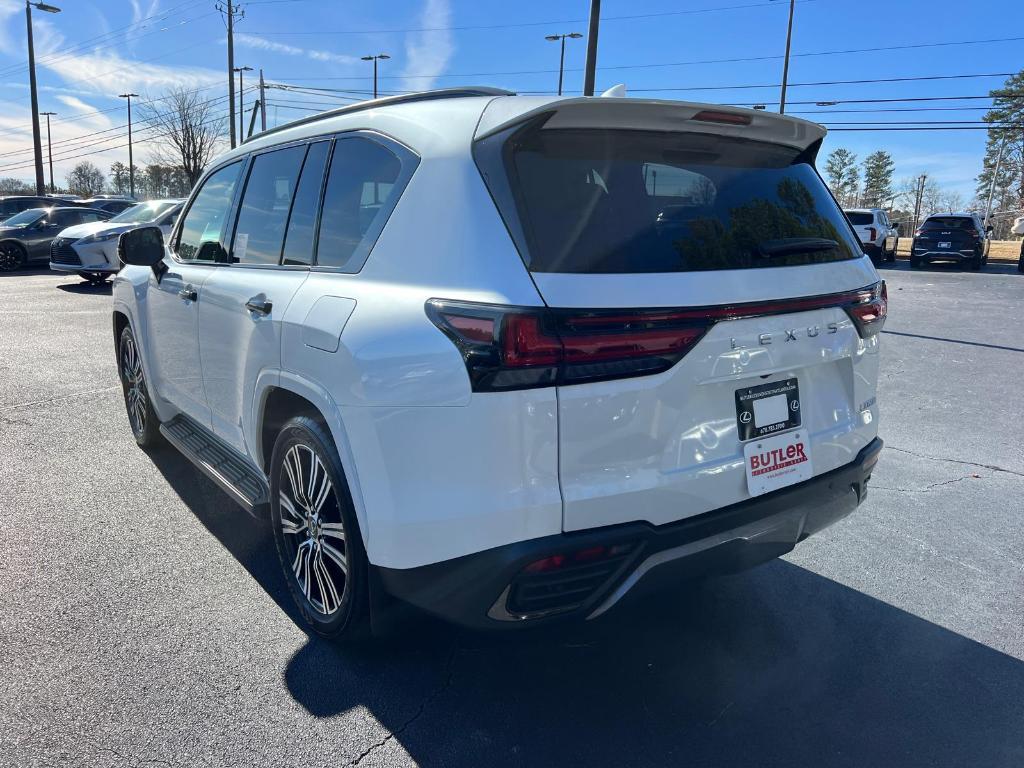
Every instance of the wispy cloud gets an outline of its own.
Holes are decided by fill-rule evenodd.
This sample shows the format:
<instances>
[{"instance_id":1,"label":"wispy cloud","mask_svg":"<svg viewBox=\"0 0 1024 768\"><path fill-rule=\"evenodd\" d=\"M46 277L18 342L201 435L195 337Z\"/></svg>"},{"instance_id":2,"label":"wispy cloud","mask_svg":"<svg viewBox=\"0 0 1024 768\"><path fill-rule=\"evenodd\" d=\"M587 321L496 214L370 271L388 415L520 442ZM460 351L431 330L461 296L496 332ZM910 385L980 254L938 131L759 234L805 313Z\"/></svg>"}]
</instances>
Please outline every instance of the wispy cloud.
<instances>
[{"instance_id":1,"label":"wispy cloud","mask_svg":"<svg viewBox=\"0 0 1024 768\"><path fill-rule=\"evenodd\" d=\"M73 111L64 117L74 117L80 122L96 128L106 128L111 126L112 122L106 114L97 114L99 111L97 107L71 95L57 94L57 99Z\"/></svg>"},{"instance_id":2,"label":"wispy cloud","mask_svg":"<svg viewBox=\"0 0 1024 768\"><path fill-rule=\"evenodd\" d=\"M9 20L23 11L23 4L15 0L0 0L0 54L10 55L17 52L12 38L7 29Z\"/></svg>"},{"instance_id":3,"label":"wispy cloud","mask_svg":"<svg viewBox=\"0 0 1024 768\"><path fill-rule=\"evenodd\" d=\"M303 48L265 39L256 35L236 32L234 38L237 45L293 56L303 56L318 61L348 65L353 64L359 60L356 56L336 53L322 50Z\"/></svg>"},{"instance_id":4,"label":"wispy cloud","mask_svg":"<svg viewBox=\"0 0 1024 768\"><path fill-rule=\"evenodd\" d=\"M438 75L442 74L447 67L454 53L454 46L451 31L437 28L450 26L452 13L449 0L426 0L424 8L419 18L420 27L433 30L411 33L407 36L405 46L405 66L401 74L405 79L401 87L408 90L426 90L432 87Z\"/></svg>"},{"instance_id":5,"label":"wispy cloud","mask_svg":"<svg viewBox=\"0 0 1024 768\"><path fill-rule=\"evenodd\" d=\"M59 53L66 40L48 21L36 21L35 26L38 65L58 74L65 82L77 85L80 89L99 94L109 95L124 90L134 90L140 92L157 92L173 87L199 87L216 83L223 79L221 72L206 68L183 66L165 66L124 57L113 47L99 48L84 53Z\"/></svg>"}]
</instances>

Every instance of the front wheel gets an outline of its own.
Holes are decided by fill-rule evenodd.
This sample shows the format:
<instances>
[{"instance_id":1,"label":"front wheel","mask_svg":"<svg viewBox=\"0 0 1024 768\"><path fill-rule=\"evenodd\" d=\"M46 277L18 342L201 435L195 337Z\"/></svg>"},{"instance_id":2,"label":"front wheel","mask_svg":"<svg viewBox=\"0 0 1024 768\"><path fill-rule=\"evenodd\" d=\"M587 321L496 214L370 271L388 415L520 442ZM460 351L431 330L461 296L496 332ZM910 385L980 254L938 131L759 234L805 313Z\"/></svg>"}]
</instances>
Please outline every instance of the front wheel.
<instances>
[{"instance_id":1,"label":"front wheel","mask_svg":"<svg viewBox=\"0 0 1024 768\"><path fill-rule=\"evenodd\" d=\"M26 253L24 249L16 243L10 242L0 243L0 271L13 271L23 266L26 260Z\"/></svg>"},{"instance_id":2,"label":"front wheel","mask_svg":"<svg viewBox=\"0 0 1024 768\"><path fill-rule=\"evenodd\" d=\"M92 285L98 286L103 284L109 279L109 274L105 273L89 272L78 272L80 277Z\"/></svg>"},{"instance_id":3,"label":"front wheel","mask_svg":"<svg viewBox=\"0 0 1024 768\"><path fill-rule=\"evenodd\" d=\"M271 517L277 551L292 596L304 620L314 632L325 638L350 640L360 635L368 612L368 562L339 456L332 439L321 424L309 416L298 416L287 421L275 440L270 469L271 493Z\"/></svg>"},{"instance_id":4,"label":"front wheel","mask_svg":"<svg viewBox=\"0 0 1024 768\"><path fill-rule=\"evenodd\" d=\"M139 446L145 448L152 447L160 443L159 421L153 409L147 387L137 343L130 326L126 326L121 333L118 351L119 371L128 418L135 439Z\"/></svg>"}]
</instances>

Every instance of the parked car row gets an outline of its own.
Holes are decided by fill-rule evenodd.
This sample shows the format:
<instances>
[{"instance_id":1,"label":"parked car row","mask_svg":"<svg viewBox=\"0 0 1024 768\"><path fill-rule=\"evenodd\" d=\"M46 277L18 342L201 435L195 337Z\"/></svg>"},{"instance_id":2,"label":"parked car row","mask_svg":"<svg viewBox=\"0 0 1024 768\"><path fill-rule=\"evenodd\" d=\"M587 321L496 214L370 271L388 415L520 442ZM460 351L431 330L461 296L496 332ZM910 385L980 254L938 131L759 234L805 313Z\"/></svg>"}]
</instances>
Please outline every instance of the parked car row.
<instances>
[{"instance_id":1,"label":"parked car row","mask_svg":"<svg viewBox=\"0 0 1024 768\"><path fill-rule=\"evenodd\" d=\"M135 205L138 201L126 197L98 196L93 198L83 199L71 196L57 195L45 195L41 196L27 195L18 195L14 196L0 196L0 222L15 214L26 210L38 208L50 208L55 206L92 208L105 211L113 215Z\"/></svg>"},{"instance_id":2,"label":"parked car row","mask_svg":"<svg viewBox=\"0 0 1024 768\"><path fill-rule=\"evenodd\" d=\"M100 283L119 270L121 265L117 255L117 241L120 234L137 226L149 224L161 227L168 235L183 201L175 199L150 201L142 203L117 199L85 201L96 205L69 205L73 201L36 197L0 198L5 210L22 209L0 221L0 272L46 261L56 271L77 273L89 282ZM110 208L121 208L116 216Z\"/></svg>"}]
</instances>

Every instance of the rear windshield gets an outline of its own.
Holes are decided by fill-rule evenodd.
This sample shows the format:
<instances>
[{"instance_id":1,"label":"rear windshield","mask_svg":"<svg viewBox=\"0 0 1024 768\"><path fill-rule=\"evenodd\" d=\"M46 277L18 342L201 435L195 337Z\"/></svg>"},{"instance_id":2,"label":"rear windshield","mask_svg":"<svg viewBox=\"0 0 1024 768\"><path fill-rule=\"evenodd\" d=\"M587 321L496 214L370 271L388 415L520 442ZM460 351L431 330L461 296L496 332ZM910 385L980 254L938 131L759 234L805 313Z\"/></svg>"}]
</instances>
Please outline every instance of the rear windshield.
<instances>
[{"instance_id":1,"label":"rear windshield","mask_svg":"<svg viewBox=\"0 0 1024 768\"><path fill-rule=\"evenodd\" d=\"M847 211L846 215L852 225L871 225L874 221L874 215L869 212L865 212Z\"/></svg>"},{"instance_id":2,"label":"rear windshield","mask_svg":"<svg viewBox=\"0 0 1024 768\"><path fill-rule=\"evenodd\" d=\"M941 229L948 230L955 229L966 230L975 228L975 224L973 219L969 217L959 216L942 216L940 217L930 217L922 224L922 229L928 230L933 229Z\"/></svg>"},{"instance_id":3,"label":"rear windshield","mask_svg":"<svg viewBox=\"0 0 1024 768\"><path fill-rule=\"evenodd\" d=\"M796 150L771 144L708 135L624 130L529 129L512 136L505 147L505 166L526 244L528 267L535 272L588 273L646 273L742 269L817 264L861 257L851 230L811 164L801 161Z\"/></svg>"}]
</instances>

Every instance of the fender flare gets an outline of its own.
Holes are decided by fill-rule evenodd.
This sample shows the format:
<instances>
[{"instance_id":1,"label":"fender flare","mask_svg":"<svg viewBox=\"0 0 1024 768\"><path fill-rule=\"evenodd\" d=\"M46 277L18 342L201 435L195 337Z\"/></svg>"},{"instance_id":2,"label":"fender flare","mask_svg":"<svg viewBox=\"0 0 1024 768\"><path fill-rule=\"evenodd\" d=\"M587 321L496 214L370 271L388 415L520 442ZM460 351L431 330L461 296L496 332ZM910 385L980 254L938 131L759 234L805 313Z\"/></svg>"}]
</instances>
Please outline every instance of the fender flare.
<instances>
[{"instance_id":1,"label":"fender flare","mask_svg":"<svg viewBox=\"0 0 1024 768\"><path fill-rule=\"evenodd\" d=\"M254 389L250 416L252 433L246 436L247 444L253 446L252 453L261 468L269 457L264 457L261 437L266 403L270 391L275 388L286 390L305 399L315 406L327 425L339 454L360 528L365 549L369 552L370 526L352 449L339 409L329 391L319 383L290 371L265 369L258 375Z\"/></svg>"}]
</instances>

